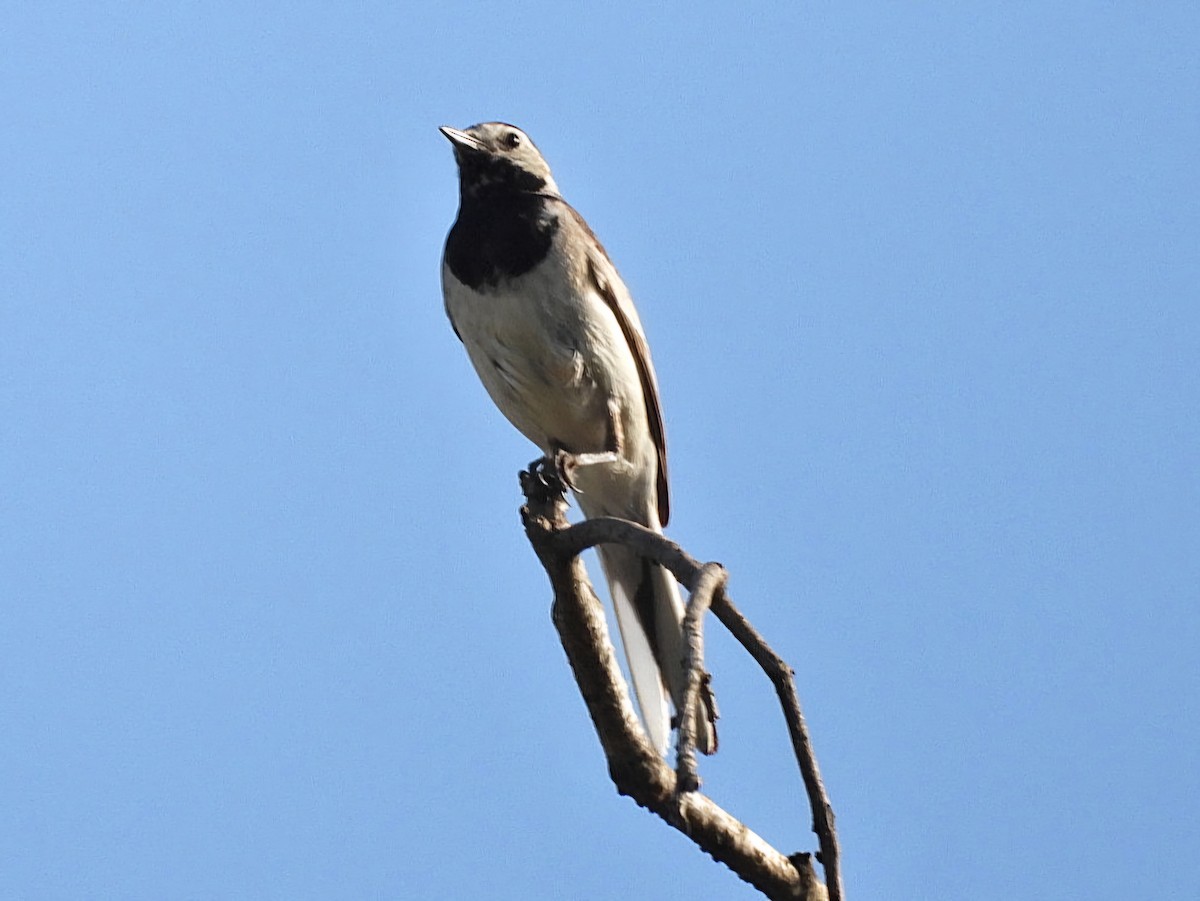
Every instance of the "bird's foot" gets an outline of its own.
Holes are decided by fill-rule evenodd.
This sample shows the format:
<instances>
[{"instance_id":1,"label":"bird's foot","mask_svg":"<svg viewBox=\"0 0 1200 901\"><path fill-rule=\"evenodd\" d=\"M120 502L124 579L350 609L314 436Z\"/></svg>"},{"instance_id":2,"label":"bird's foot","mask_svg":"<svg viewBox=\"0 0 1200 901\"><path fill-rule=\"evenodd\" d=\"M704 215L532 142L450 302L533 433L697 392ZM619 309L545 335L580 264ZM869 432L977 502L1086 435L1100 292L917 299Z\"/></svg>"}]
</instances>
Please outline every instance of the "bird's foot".
<instances>
[{"instance_id":1,"label":"bird's foot","mask_svg":"<svg viewBox=\"0 0 1200 901\"><path fill-rule=\"evenodd\" d=\"M618 453L611 451L595 453L588 453L572 454L560 448L553 453L553 465L559 480L577 494L583 493L576 483L575 477L579 470L585 467L604 464L615 464L621 459Z\"/></svg>"},{"instance_id":2,"label":"bird's foot","mask_svg":"<svg viewBox=\"0 0 1200 901\"><path fill-rule=\"evenodd\" d=\"M572 454L561 448L557 448L549 462L553 467L556 476L561 483L573 491L578 491L574 481L574 473L578 466L578 455Z\"/></svg>"},{"instance_id":3,"label":"bird's foot","mask_svg":"<svg viewBox=\"0 0 1200 901\"><path fill-rule=\"evenodd\" d=\"M569 482L564 478L555 456L547 455L536 459L530 463L527 469L521 474L523 483L527 480L545 493L555 493L564 495Z\"/></svg>"},{"instance_id":4,"label":"bird's foot","mask_svg":"<svg viewBox=\"0 0 1200 901\"><path fill-rule=\"evenodd\" d=\"M530 535L553 532L567 527L566 513L567 509L566 487L557 474L552 458L542 457L531 462L528 468L519 473L520 486L527 502L521 509L522 521Z\"/></svg>"}]
</instances>

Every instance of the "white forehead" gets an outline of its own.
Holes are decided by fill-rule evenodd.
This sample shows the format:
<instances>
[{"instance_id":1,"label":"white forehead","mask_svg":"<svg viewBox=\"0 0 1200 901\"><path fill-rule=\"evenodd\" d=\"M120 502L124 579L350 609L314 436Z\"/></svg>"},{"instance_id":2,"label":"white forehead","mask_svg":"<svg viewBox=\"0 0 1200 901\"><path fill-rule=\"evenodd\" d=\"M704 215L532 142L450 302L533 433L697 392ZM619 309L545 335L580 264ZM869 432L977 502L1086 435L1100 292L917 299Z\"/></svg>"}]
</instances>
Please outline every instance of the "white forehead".
<instances>
[{"instance_id":1,"label":"white forehead","mask_svg":"<svg viewBox=\"0 0 1200 901\"><path fill-rule=\"evenodd\" d=\"M489 150L498 155L509 157L515 161L532 169L539 170L547 165L539 149L523 130L510 124L501 122L488 122L473 126L466 131L481 140Z\"/></svg>"},{"instance_id":2,"label":"white forehead","mask_svg":"<svg viewBox=\"0 0 1200 901\"><path fill-rule=\"evenodd\" d=\"M524 131L517 127L507 123L499 122L487 122L474 125L465 131L492 146L497 146L501 141L509 139L510 135L515 134L520 140L522 144L533 146L532 142Z\"/></svg>"}]
</instances>

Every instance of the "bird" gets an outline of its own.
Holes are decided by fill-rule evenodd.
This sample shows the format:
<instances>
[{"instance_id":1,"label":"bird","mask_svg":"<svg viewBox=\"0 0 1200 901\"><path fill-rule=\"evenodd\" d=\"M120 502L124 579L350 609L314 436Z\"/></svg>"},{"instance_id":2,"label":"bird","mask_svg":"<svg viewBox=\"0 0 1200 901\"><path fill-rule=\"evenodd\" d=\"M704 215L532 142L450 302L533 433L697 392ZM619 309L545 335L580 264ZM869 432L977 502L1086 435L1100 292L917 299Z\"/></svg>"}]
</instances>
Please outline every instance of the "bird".
<instances>
[{"instance_id":1,"label":"bird","mask_svg":"<svg viewBox=\"0 0 1200 901\"><path fill-rule=\"evenodd\" d=\"M445 311L487 393L505 417L563 473L585 518L621 517L661 533L669 518L666 442L658 385L645 335L631 296L607 253L582 216L563 197L543 155L524 131L506 122L488 122L461 129L445 126L439 129L452 145L459 178L459 209L446 240L441 269ZM682 626L684 608L676 581L669 572L618 543L598 546L635 694L648 737L660 754L666 754L673 722L669 707L681 711L687 682ZM695 724L696 748L707 755L717 751L716 709L708 675L704 673Z\"/></svg>"}]
</instances>

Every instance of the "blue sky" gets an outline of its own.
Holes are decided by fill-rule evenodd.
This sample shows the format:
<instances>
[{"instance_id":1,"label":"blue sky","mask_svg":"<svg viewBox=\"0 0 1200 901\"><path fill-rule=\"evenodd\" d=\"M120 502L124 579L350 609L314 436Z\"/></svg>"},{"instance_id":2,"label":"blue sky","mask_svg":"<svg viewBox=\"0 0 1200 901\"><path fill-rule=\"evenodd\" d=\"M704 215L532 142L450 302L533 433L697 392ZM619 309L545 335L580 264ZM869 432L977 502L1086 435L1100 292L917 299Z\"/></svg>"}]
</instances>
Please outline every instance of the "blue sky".
<instances>
[{"instance_id":1,"label":"blue sky","mask_svg":"<svg viewBox=\"0 0 1200 901\"><path fill-rule=\"evenodd\" d=\"M638 302L660 378L671 453L672 535L697 556L728 565L734 598L793 665L839 821L850 898L1126 897L1135 885L1165 899L1195 892L1200 670L1200 15L1193 4L606 4L8 4L0 28L0 278L0 601L0 897L11 898L750 898L755 894L613 789L550 623L548 585L519 529L516 473L535 453L491 406L442 315L438 259L458 201L451 152L435 126L504 118L528 130L615 259ZM706 789L784 851L813 847L807 810L767 684L723 635L710 636L710 661L723 712L722 753L705 763Z\"/></svg>"}]
</instances>

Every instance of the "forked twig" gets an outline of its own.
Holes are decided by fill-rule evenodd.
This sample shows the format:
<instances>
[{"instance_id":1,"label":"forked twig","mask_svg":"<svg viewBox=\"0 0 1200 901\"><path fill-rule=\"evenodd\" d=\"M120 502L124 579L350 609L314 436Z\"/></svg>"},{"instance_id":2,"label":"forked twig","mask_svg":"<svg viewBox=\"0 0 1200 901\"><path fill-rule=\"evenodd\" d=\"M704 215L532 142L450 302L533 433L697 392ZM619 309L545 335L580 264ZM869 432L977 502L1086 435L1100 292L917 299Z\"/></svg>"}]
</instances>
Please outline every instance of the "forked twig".
<instances>
[{"instance_id":1,"label":"forked twig","mask_svg":"<svg viewBox=\"0 0 1200 901\"><path fill-rule=\"evenodd\" d=\"M527 503L521 510L526 533L549 576L555 596L552 616L608 760L610 775L618 789L677 828L769 898L842 901L839 852L833 814L809 738L791 670L731 602L726 591L727 573L718 563L700 564L673 542L652 530L621 519L601 518L568 524L564 486L544 467L536 465L520 476ZM783 855L700 792L695 757L695 716L703 675L703 616L709 608L767 674L778 694L812 811L826 885L817 880L809 854ZM684 621L688 682L680 722L676 771L672 771L650 745L631 704L608 633L605 617L578 554L602 543L620 543L669 570L691 595Z\"/></svg>"}]
</instances>

